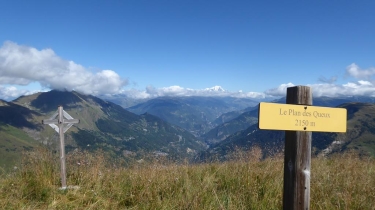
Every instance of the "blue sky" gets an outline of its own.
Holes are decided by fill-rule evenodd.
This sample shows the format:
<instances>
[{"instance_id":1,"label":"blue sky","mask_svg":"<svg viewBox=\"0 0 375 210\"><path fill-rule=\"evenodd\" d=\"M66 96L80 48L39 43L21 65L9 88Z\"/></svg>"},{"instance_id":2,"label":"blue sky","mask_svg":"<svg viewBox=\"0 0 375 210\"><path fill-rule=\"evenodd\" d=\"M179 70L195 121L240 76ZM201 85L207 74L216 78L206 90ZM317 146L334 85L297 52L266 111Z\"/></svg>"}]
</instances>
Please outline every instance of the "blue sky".
<instances>
[{"instance_id":1,"label":"blue sky","mask_svg":"<svg viewBox=\"0 0 375 210\"><path fill-rule=\"evenodd\" d=\"M26 94L41 90L58 89L78 90L85 93L97 95L110 94L122 94L134 97L148 97L166 95L187 95L222 94L249 97L279 96L285 93L285 87L296 85L311 85L315 94L332 96L343 95L373 95L375 91L373 76L375 72L375 1L232 1L226 0L204 1L185 0L153 1L134 0L112 1L10 1L0 0L0 32L0 98L9 100L22 94ZM207 89L215 86L223 88Z\"/></svg>"}]
</instances>

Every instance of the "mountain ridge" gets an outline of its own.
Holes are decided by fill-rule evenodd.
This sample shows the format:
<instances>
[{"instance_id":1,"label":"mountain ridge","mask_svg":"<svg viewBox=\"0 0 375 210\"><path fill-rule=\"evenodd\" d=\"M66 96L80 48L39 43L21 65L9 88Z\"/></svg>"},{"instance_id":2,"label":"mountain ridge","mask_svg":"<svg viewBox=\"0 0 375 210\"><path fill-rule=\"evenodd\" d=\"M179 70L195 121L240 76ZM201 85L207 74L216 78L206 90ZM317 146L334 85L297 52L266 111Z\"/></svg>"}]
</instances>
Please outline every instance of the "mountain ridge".
<instances>
[{"instance_id":1,"label":"mountain ridge","mask_svg":"<svg viewBox=\"0 0 375 210\"><path fill-rule=\"evenodd\" d=\"M317 132L312 132L312 140L313 154L326 156L338 152L352 150L366 156L371 156L375 157L375 104L370 103L352 102L339 105L338 107L347 109L347 133ZM196 158L200 160L212 157L222 157L222 160L236 148L242 148L243 150L247 150L254 146L259 146L263 151L265 155L281 151L284 146L284 131L264 130L259 130L258 125L254 124L245 129L234 133L218 143L211 145L209 149L202 152Z\"/></svg>"},{"instance_id":2,"label":"mountain ridge","mask_svg":"<svg viewBox=\"0 0 375 210\"><path fill-rule=\"evenodd\" d=\"M258 123L258 105L253 107L249 107L243 110L227 113L223 114L220 118L226 118L231 119L217 126L211 130L202 135L204 139L208 144L212 144L217 143L223 140L227 137L236 132L246 129L254 124ZM342 104L352 102L351 100L361 100L361 102L375 102L375 98L371 97L339 97L335 98L327 97L315 97L313 100L313 106L334 107L338 106ZM285 97L272 101L272 103L281 103L285 104L286 98ZM238 115L237 118L233 116Z\"/></svg>"},{"instance_id":3,"label":"mountain ridge","mask_svg":"<svg viewBox=\"0 0 375 210\"><path fill-rule=\"evenodd\" d=\"M139 104L135 106L126 109L137 114L142 114L147 112L159 117L166 121L179 126L191 132L196 136L199 136L213 128L212 122L222 114L229 111L239 110L248 107L248 106L257 104L257 102L250 99L244 99L228 97L212 97L193 96L189 97L162 97L151 99L144 103Z\"/></svg>"},{"instance_id":4,"label":"mountain ridge","mask_svg":"<svg viewBox=\"0 0 375 210\"><path fill-rule=\"evenodd\" d=\"M100 149L112 157L122 157L126 154L130 153L135 154L142 152L152 153L157 151L167 155L171 158L177 159L191 158L198 152L205 148L205 144L183 129L164 121L157 117L149 114L137 115L126 110L119 105L101 99L90 95L85 95L72 91L73 92L51 90L52 91L25 96L20 97L12 102L7 102L1 101L0 112L3 122L0 127L4 131L10 132L5 126L12 126L12 132L23 133L35 142L46 146L54 150L58 150L58 137L57 133L46 125L41 124L42 120L50 118L56 111L58 106L62 105L64 110L70 114L73 118L81 120L79 124L74 124L65 134L67 152L78 149L83 150L94 151ZM6 142L6 140L0 136L0 142Z\"/></svg>"},{"instance_id":5,"label":"mountain ridge","mask_svg":"<svg viewBox=\"0 0 375 210\"><path fill-rule=\"evenodd\" d=\"M43 145L55 150L58 148L58 136L54 130L45 125L41 125L41 120L49 118L57 110L57 106L62 105L67 112L75 119L80 119L80 123L71 127L66 134L66 150L69 152L77 149L93 151L101 149L112 157L124 157L129 154L136 154L140 151L146 151L150 153L167 155L177 159L195 157L200 154L221 154L224 158L232 149L241 147L248 149L256 145L267 148L271 151L278 151L282 148L283 134L272 134L257 129L257 106L248 106L249 103L253 105L259 103L254 101L230 98L184 97L163 97L147 103L142 103L137 106L142 108L139 115L131 112L119 105L90 95L84 95L77 92L53 91L38 93L26 96L22 96L9 103L0 99L0 147L11 156L16 156L12 152L17 152L23 148L29 149ZM374 154L373 147L372 130L375 125L371 122L375 115L370 108L373 104L364 105L354 102L339 105L348 108L348 125L351 129L347 136L333 133L314 133L313 145L320 155L350 149L356 149L363 154ZM355 99L364 101L375 102L374 98L368 97L342 98L316 97L313 105L324 106L332 106ZM164 115L168 111L177 113L176 119L186 123L193 122L200 122L195 124L189 124L194 129L188 130L147 110L151 108L155 111L155 107L161 109L156 113ZM226 119L223 114L224 110L236 110L231 112L225 112L232 117L239 113L237 117L209 130L219 118ZM285 98L281 98L272 102L285 103ZM196 131L203 128L208 131L204 133ZM9 141L19 142L12 146ZM208 143L211 147L205 152ZM268 144L262 144L262 139ZM182 106L184 110L178 110Z\"/></svg>"}]
</instances>

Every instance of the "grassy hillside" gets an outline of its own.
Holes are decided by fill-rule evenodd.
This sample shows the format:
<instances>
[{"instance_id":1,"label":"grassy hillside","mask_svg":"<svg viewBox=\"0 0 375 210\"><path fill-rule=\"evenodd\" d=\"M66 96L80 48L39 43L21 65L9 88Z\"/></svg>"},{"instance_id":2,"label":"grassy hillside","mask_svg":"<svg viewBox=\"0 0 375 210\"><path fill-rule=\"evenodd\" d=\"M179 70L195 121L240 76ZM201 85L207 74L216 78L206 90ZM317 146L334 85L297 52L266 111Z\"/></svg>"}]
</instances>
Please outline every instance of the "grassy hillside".
<instances>
[{"instance_id":1,"label":"grassy hillside","mask_svg":"<svg viewBox=\"0 0 375 210\"><path fill-rule=\"evenodd\" d=\"M34 123L33 119L39 115L38 113L27 108L18 105L13 103L2 101L0 99L0 167L6 170L15 166L19 166L21 156L23 152L41 146L41 145L27 134L24 130L37 129L41 127ZM25 128L23 130L18 128Z\"/></svg>"},{"instance_id":2,"label":"grassy hillside","mask_svg":"<svg viewBox=\"0 0 375 210\"><path fill-rule=\"evenodd\" d=\"M34 140L21 130L9 125L0 124L0 168L7 170L15 166L18 167L20 166L21 158L23 152L32 150L33 149L42 146Z\"/></svg>"},{"instance_id":3,"label":"grassy hillside","mask_svg":"<svg viewBox=\"0 0 375 210\"><path fill-rule=\"evenodd\" d=\"M337 135L335 139L337 141L341 141L344 146L343 150L344 149L351 149L356 150L363 154L370 155L375 157L375 104L357 103L348 103L341 106L348 110L348 131L343 139L339 137L343 136Z\"/></svg>"},{"instance_id":4,"label":"grassy hillside","mask_svg":"<svg viewBox=\"0 0 375 210\"><path fill-rule=\"evenodd\" d=\"M39 115L41 114L30 109L11 102L0 101L0 123L5 124L7 124L16 127L25 127L31 129L37 129L41 127L40 123L39 125L34 121L35 117L41 116Z\"/></svg>"},{"instance_id":5,"label":"grassy hillside","mask_svg":"<svg viewBox=\"0 0 375 210\"><path fill-rule=\"evenodd\" d=\"M339 106L347 109L347 133L320 133L315 136L315 139L320 140L322 145L317 145L318 148L324 150L320 153L327 155L333 153L348 150L358 151L357 152L362 155L375 157L375 104L365 103L359 103L354 102L348 103Z\"/></svg>"},{"instance_id":6,"label":"grassy hillside","mask_svg":"<svg viewBox=\"0 0 375 210\"><path fill-rule=\"evenodd\" d=\"M27 155L23 167L6 176L0 176L0 209L268 209L282 209L283 168L283 155L259 161L262 151L255 149L248 153L237 153L232 155L233 159L229 162L219 163L214 162L197 165L180 165L161 159L150 162L139 163L135 161L126 168L119 167L117 162L106 162L101 153L93 154L77 152L70 154L67 158L67 184L78 187L64 191L60 190L59 172L56 154L46 151L41 151ZM375 159L360 158L352 154L344 154L328 158L313 158L311 176L311 209L374 209L375 197Z\"/></svg>"}]
</instances>

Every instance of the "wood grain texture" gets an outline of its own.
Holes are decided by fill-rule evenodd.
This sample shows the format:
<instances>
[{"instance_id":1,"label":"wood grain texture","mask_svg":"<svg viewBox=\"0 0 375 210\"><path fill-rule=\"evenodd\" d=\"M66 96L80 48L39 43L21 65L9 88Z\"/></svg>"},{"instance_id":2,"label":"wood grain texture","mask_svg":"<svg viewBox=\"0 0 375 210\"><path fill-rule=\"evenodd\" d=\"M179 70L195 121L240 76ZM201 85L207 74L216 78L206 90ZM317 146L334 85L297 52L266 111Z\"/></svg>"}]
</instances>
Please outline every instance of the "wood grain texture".
<instances>
[{"instance_id":1,"label":"wood grain texture","mask_svg":"<svg viewBox=\"0 0 375 210\"><path fill-rule=\"evenodd\" d=\"M306 210L310 208L310 180L311 158L311 132L299 131L285 131L285 145L284 168L284 179L283 202L283 210L296 210L302 209ZM312 93L310 87L302 86L295 86L287 89L287 98L286 100L287 104L312 105Z\"/></svg>"}]
</instances>

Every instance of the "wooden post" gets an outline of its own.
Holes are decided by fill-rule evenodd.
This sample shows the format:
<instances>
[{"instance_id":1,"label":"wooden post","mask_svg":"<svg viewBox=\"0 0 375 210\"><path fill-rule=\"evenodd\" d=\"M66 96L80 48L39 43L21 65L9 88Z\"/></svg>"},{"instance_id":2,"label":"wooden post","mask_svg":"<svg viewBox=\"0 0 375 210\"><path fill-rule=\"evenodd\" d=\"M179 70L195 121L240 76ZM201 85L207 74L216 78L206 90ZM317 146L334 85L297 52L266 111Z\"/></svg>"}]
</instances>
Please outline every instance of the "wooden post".
<instances>
[{"instance_id":1,"label":"wooden post","mask_svg":"<svg viewBox=\"0 0 375 210\"><path fill-rule=\"evenodd\" d=\"M310 87L305 86L287 87L287 95L286 104L269 103L261 102L259 105L259 119L258 123L259 129L278 130L285 130L285 146L284 169L283 210L308 210L310 207L310 186L311 152L311 143L312 131L327 132L346 132L347 109L341 108L316 107L312 106L312 92Z\"/></svg>"},{"instance_id":2,"label":"wooden post","mask_svg":"<svg viewBox=\"0 0 375 210\"><path fill-rule=\"evenodd\" d=\"M60 106L58 108L58 122L60 141L60 154L61 172L61 179L62 189L66 189L66 175L65 156L65 152L64 133L64 127L63 108L64 107Z\"/></svg>"},{"instance_id":3,"label":"wooden post","mask_svg":"<svg viewBox=\"0 0 375 210\"><path fill-rule=\"evenodd\" d=\"M310 207L310 179L311 157L311 138L312 132L302 131L285 131L285 146L284 169L284 178L283 201L283 210L308 210ZM308 105L312 105L312 92L309 86L297 86L293 87L287 88L287 92L286 103L289 104Z\"/></svg>"}]
</instances>

